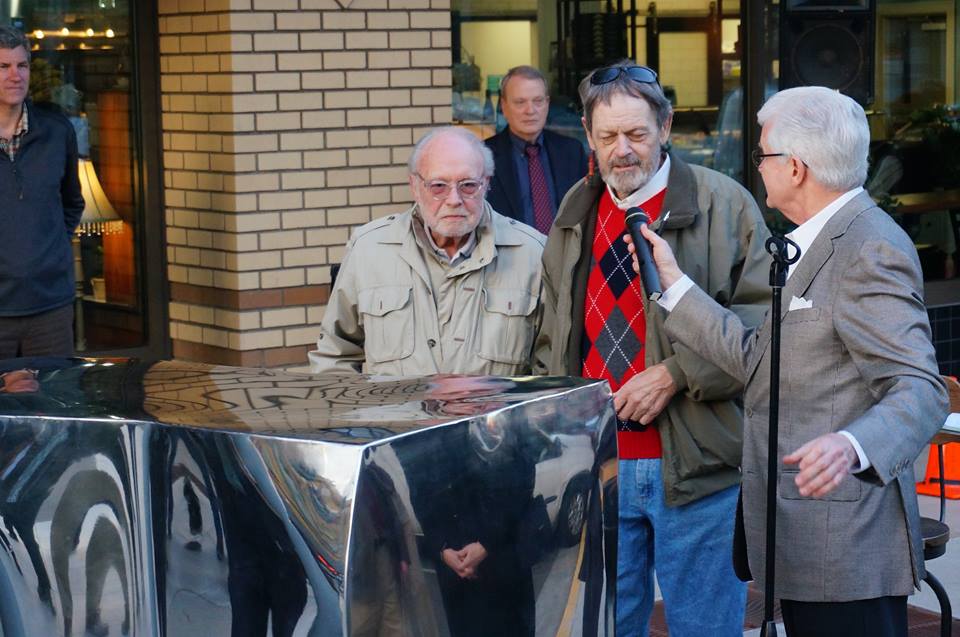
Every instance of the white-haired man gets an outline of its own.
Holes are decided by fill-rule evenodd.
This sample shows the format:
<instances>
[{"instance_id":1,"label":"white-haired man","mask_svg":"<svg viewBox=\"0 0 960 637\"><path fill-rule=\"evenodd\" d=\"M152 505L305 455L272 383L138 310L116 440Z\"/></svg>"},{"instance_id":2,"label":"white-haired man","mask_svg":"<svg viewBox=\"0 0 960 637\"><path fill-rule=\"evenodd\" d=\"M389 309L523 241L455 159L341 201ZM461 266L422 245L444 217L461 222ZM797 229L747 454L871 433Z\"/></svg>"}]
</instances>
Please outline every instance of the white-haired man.
<instances>
[{"instance_id":1,"label":"white-haired man","mask_svg":"<svg viewBox=\"0 0 960 637\"><path fill-rule=\"evenodd\" d=\"M822 86L784 90L770 98L757 115L763 131L754 159L767 189L767 202L799 226L790 236L801 248L800 260L790 266L783 298L779 457L777 501L776 597L780 598L787 636L906 637L906 600L925 572L912 461L944 420L948 402L931 341L918 256L910 239L862 190L867 171L869 129L863 109L851 99ZM770 316L754 332L706 296L682 272L666 243L647 230L666 292L661 304L671 311L665 325L668 334L745 382L745 426L743 467L743 511L750 570L762 586L764 577L768 428Z\"/></svg>"},{"instance_id":2,"label":"white-haired man","mask_svg":"<svg viewBox=\"0 0 960 637\"><path fill-rule=\"evenodd\" d=\"M398 375L473 374L504 376L527 374L539 317L543 235L523 223L499 215L483 199L494 166L491 152L478 138L462 128L442 127L429 132L416 144L409 161L409 181L415 203L408 211L371 222L357 230L349 244L326 309L316 350L309 353L312 371ZM426 545L434 547L438 578L451 636L460 637L479 635L533 635L535 617L532 575L517 559L513 537L517 518L503 509L488 515L480 503L463 501L469 511L448 510L446 520L421 519ZM449 486L411 484L411 493L449 492ZM518 476L499 476L507 484Z\"/></svg>"},{"instance_id":3,"label":"white-haired man","mask_svg":"<svg viewBox=\"0 0 960 637\"><path fill-rule=\"evenodd\" d=\"M414 205L405 212L378 219L359 228L350 240L324 315L316 350L308 353L313 372L337 371L397 375L426 375L440 373L508 375L527 374L539 316L543 235L530 227L496 213L483 198L494 168L491 153L478 138L462 128L442 127L427 133L416 145L407 164Z\"/></svg>"}]
</instances>

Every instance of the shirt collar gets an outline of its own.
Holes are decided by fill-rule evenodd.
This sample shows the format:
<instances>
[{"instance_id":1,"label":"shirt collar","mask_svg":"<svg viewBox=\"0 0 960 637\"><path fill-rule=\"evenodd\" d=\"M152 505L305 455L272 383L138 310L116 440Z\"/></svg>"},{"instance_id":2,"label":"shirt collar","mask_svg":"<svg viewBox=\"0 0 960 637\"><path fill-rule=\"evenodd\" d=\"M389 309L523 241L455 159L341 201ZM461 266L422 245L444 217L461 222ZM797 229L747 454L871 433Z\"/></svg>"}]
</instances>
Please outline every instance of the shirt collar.
<instances>
[{"instance_id":1,"label":"shirt collar","mask_svg":"<svg viewBox=\"0 0 960 637\"><path fill-rule=\"evenodd\" d=\"M619 199L613 189L607 184L608 190L615 205L622 210L626 210L632 207L636 207L652 198L667 187L669 177L671 160L669 154L665 154L664 159L660 167L650 180L646 184L623 199Z\"/></svg>"},{"instance_id":2,"label":"shirt collar","mask_svg":"<svg viewBox=\"0 0 960 637\"><path fill-rule=\"evenodd\" d=\"M21 114L18 120L16 128L14 130L12 137L7 141L11 141L26 134L29 129L29 121L28 110L25 103L21 106Z\"/></svg>"},{"instance_id":3,"label":"shirt collar","mask_svg":"<svg viewBox=\"0 0 960 637\"><path fill-rule=\"evenodd\" d=\"M857 187L839 196L812 217L785 236L797 244L800 249L800 259L802 259L804 255L830 219L847 203L865 190L861 187ZM799 260L790 267L788 277L795 270Z\"/></svg>"},{"instance_id":4,"label":"shirt collar","mask_svg":"<svg viewBox=\"0 0 960 637\"><path fill-rule=\"evenodd\" d=\"M530 143L514 134L513 132L508 129L509 138L514 149L522 155L525 155L525 149ZM541 131L532 145L543 147L543 132Z\"/></svg>"},{"instance_id":5,"label":"shirt collar","mask_svg":"<svg viewBox=\"0 0 960 637\"><path fill-rule=\"evenodd\" d=\"M14 136L21 136L27 133L29 128L29 121L28 110L25 103L22 106L21 114Z\"/></svg>"}]
</instances>

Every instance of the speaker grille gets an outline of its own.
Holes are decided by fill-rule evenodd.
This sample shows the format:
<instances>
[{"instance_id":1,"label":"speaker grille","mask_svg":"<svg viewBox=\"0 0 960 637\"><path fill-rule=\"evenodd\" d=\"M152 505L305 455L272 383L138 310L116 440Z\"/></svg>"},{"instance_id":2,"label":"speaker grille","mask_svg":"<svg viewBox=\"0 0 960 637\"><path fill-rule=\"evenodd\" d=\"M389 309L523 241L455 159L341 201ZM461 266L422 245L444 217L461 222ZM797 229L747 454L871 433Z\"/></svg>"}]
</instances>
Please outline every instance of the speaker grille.
<instances>
[{"instance_id":1,"label":"speaker grille","mask_svg":"<svg viewBox=\"0 0 960 637\"><path fill-rule=\"evenodd\" d=\"M869 10L786 11L781 14L780 49L780 89L809 85L825 86L841 91L865 106L873 101L873 84L874 0L868 0ZM802 0L806 2L830 2L833 0Z\"/></svg>"},{"instance_id":2,"label":"speaker grille","mask_svg":"<svg viewBox=\"0 0 960 637\"><path fill-rule=\"evenodd\" d=\"M859 41L850 30L831 24L821 24L802 33L795 43L792 54L795 70L802 85L818 85L846 91L859 77L864 63L864 52Z\"/></svg>"}]
</instances>

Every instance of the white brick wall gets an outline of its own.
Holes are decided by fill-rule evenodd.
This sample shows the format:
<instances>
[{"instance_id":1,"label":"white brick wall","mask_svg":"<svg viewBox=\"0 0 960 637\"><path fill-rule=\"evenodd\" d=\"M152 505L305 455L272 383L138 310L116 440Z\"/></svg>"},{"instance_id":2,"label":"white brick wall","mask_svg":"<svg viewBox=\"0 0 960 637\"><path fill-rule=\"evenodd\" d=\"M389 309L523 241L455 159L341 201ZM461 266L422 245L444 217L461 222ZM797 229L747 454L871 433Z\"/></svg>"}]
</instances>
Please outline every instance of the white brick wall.
<instances>
[{"instance_id":1,"label":"white brick wall","mask_svg":"<svg viewBox=\"0 0 960 637\"><path fill-rule=\"evenodd\" d=\"M351 228L408 205L405 164L412 143L427 127L450 122L450 0L342 0L345 10L334 0L159 0L161 89L169 279L173 284L170 307L171 332L176 344L193 343L229 350L247 351L308 345L322 314L322 306L302 300L318 291L300 287L329 284L328 265L340 259ZM298 292L282 298L264 291ZM287 298L300 299L301 305L290 306Z\"/></svg>"}]
</instances>

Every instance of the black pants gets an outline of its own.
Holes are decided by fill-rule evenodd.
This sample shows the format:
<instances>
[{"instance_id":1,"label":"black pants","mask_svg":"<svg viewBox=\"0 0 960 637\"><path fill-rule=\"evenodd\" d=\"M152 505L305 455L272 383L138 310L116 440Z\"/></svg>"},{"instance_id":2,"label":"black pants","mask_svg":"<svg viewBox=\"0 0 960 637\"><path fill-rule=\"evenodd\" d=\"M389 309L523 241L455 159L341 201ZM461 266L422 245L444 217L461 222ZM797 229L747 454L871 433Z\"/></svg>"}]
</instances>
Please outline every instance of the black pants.
<instances>
[{"instance_id":1,"label":"black pants","mask_svg":"<svg viewBox=\"0 0 960 637\"><path fill-rule=\"evenodd\" d=\"M68 357L74 355L73 303L58 308L28 316L0 317L0 360L20 357L43 356Z\"/></svg>"},{"instance_id":2,"label":"black pants","mask_svg":"<svg viewBox=\"0 0 960 637\"><path fill-rule=\"evenodd\" d=\"M906 596L884 597L846 602L802 602L787 600L781 600L782 615L787 637L907 637L908 632L906 602Z\"/></svg>"}]
</instances>

